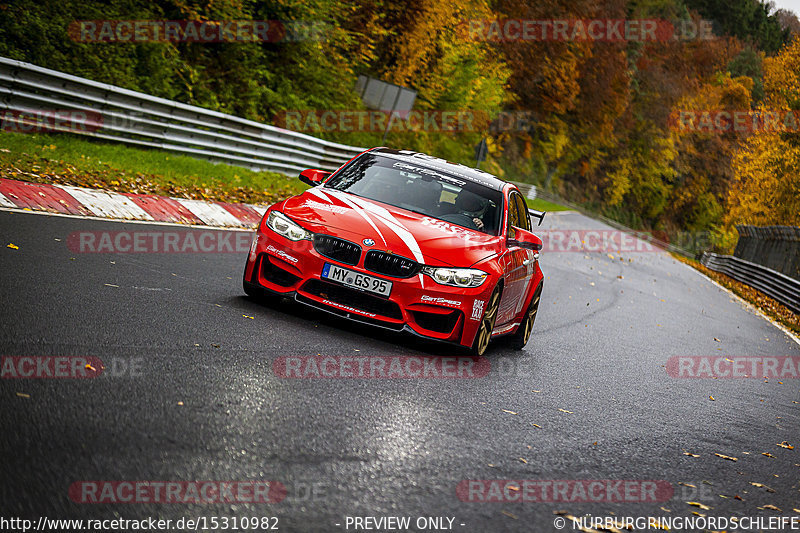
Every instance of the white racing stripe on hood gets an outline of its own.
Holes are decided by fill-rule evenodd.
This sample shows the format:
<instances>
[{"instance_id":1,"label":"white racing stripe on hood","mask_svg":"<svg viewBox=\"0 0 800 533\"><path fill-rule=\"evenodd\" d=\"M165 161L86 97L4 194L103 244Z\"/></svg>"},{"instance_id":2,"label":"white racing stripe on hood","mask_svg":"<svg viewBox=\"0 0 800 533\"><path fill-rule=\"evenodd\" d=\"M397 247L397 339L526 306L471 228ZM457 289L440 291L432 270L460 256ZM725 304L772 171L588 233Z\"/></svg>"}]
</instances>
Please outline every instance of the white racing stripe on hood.
<instances>
[{"instance_id":1,"label":"white racing stripe on hood","mask_svg":"<svg viewBox=\"0 0 800 533\"><path fill-rule=\"evenodd\" d=\"M374 222L364 210L356 204L340 191L332 189L329 193L349 206L370 224L380 237L383 242L384 246L387 246L388 244L385 238ZM323 195L325 194L320 191Z\"/></svg>"},{"instance_id":2,"label":"white racing stripe on hood","mask_svg":"<svg viewBox=\"0 0 800 533\"><path fill-rule=\"evenodd\" d=\"M418 243L412 233L395 218L389 211L382 207L374 204L361 198L353 198L353 201L374 215L396 233L413 254L419 263L424 263L424 258Z\"/></svg>"},{"instance_id":3,"label":"white racing stripe on hood","mask_svg":"<svg viewBox=\"0 0 800 533\"><path fill-rule=\"evenodd\" d=\"M330 203L332 203L331 199L329 198L327 194L320 190L322 186L318 186L309 189L305 192L308 192L317 197Z\"/></svg>"},{"instance_id":4,"label":"white racing stripe on hood","mask_svg":"<svg viewBox=\"0 0 800 533\"><path fill-rule=\"evenodd\" d=\"M412 233L404 226L386 209L361 198L353 198L354 202L362 206L365 210L369 211L390 228L404 243L409 249L420 264L424 264L424 258L418 243ZM424 289L424 277L422 273L418 273L418 277L421 285Z\"/></svg>"}]
</instances>

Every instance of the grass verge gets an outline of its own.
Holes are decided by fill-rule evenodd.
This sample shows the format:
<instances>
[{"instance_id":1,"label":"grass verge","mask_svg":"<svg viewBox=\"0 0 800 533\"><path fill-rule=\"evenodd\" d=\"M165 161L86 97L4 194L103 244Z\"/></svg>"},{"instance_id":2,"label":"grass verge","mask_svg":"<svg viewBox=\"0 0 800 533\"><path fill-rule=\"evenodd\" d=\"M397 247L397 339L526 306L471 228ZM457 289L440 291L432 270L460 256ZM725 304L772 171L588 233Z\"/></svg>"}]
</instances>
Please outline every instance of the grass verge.
<instances>
[{"instance_id":1,"label":"grass verge","mask_svg":"<svg viewBox=\"0 0 800 533\"><path fill-rule=\"evenodd\" d=\"M672 256L678 260L698 270L756 307L769 317L784 326L795 334L800 336L800 315L796 314L779 302L757 290L724 274L710 270L696 261L673 253Z\"/></svg>"},{"instance_id":2,"label":"grass verge","mask_svg":"<svg viewBox=\"0 0 800 533\"><path fill-rule=\"evenodd\" d=\"M144 193L196 199L261 204L270 204L300 192L306 188L297 178L266 171L257 172L241 167L213 163L164 151L133 148L117 143L98 142L70 134L24 134L0 131L0 177L33 182L62 184L134 193Z\"/></svg>"},{"instance_id":3,"label":"grass verge","mask_svg":"<svg viewBox=\"0 0 800 533\"><path fill-rule=\"evenodd\" d=\"M526 202L529 208L539 211L545 211L549 212L558 211L564 211L571 209L568 207L564 206L550 202L537 198L532 200L526 198Z\"/></svg>"}]
</instances>

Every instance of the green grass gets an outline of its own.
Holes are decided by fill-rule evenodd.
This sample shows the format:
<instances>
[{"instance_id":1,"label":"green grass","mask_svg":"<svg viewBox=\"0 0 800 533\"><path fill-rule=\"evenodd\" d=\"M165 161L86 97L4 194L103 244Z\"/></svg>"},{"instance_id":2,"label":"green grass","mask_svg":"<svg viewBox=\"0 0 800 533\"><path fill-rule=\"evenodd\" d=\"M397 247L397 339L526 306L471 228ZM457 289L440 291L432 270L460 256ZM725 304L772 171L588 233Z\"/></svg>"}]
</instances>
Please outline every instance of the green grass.
<instances>
[{"instance_id":1,"label":"green grass","mask_svg":"<svg viewBox=\"0 0 800 533\"><path fill-rule=\"evenodd\" d=\"M298 193L306 188L297 178L266 171L257 172L241 167L219 164L162 151L133 148L116 143L97 142L80 136L65 134L25 134L0 131L0 176L21 180L104 188L124 192L141 192L206 199L269 203Z\"/></svg>"},{"instance_id":2,"label":"green grass","mask_svg":"<svg viewBox=\"0 0 800 533\"><path fill-rule=\"evenodd\" d=\"M570 210L570 208L557 204L550 202L537 198L532 200L526 198L526 202L529 208L540 211L546 211L550 212L555 211L563 211Z\"/></svg>"},{"instance_id":3,"label":"green grass","mask_svg":"<svg viewBox=\"0 0 800 533\"><path fill-rule=\"evenodd\" d=\"M46 183L56 183L127 192L146 193L199 199L254 203L272 203L308 188L295 177L267 171L257 172L241 167L214 163L168 152L135 148L116 143L99 142L81 136L65 134L24 134L0 131L0 177ZM570 208L539 199L525 199L529 207L541 211L562 211Z\"/></svg>"}]
</instances>

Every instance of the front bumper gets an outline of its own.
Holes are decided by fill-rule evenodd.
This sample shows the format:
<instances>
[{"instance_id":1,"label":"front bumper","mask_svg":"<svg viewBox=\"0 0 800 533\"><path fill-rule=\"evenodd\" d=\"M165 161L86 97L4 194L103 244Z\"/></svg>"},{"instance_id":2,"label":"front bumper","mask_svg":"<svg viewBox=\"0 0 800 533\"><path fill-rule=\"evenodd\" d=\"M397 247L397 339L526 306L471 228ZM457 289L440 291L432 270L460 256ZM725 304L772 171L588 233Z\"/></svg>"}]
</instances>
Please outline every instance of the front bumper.
<instances>
[{"instance_id":1,"label":"front bumper","mask_svg":"<svg viewBox=\"0 0 800 533\"><path fill-rule=\"evenodd\" d=\"M255 237L248 256L244 279L251 287L265 289L352 320L398 331L406 331L419 336L469 347L473 343L488 297L497 281L490 276L479 288L460 288L440 285L426 275L418 274L407 279L382 275L364 268L364 252L356 265L342 263L319 254L310 241L293 242L271 232L259 233ZM349 287L320 277L325 262L392 282L392 290L387 298Z\"/></svg>"}]
</instances>

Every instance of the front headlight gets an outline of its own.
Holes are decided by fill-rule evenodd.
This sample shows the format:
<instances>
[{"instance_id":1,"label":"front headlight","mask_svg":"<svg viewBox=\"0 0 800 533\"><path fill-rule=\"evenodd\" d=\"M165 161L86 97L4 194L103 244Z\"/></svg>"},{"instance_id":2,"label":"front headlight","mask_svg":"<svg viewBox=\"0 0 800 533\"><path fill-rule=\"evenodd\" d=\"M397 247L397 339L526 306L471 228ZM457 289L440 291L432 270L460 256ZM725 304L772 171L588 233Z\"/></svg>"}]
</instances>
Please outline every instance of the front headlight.
<instances>
[{"instance_id":1,"label":"front headlight","mask_svg":"<svg viewBox=\"0 0 800 533\"><path fill-rule=\"evenodd\" d=\"M267 226L275 232L292 241L298 241L312 238L312 234L300 226L278 211L272 211L268 217L267 222Z\"/></svg>"},{"instance_id":2,"label":"front headlight","mask_svg":"<svg viewBox=\"0 0 800 533\"><path fill-rule=\"evenodd\" d=\"M428 275L440 284L459 287L478 287L484 282L488 274L482 271L474 269L436 267L426 266L422 268L422 273Z\"/></svg>"}]
</instances>

